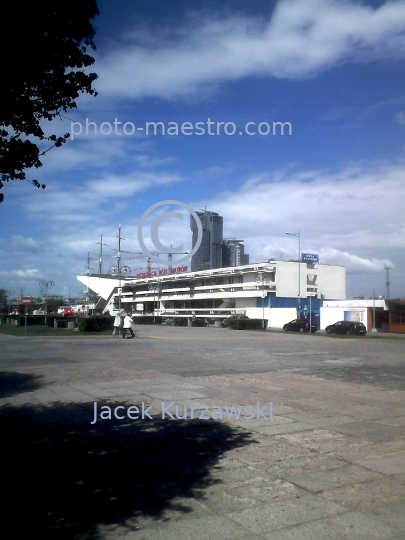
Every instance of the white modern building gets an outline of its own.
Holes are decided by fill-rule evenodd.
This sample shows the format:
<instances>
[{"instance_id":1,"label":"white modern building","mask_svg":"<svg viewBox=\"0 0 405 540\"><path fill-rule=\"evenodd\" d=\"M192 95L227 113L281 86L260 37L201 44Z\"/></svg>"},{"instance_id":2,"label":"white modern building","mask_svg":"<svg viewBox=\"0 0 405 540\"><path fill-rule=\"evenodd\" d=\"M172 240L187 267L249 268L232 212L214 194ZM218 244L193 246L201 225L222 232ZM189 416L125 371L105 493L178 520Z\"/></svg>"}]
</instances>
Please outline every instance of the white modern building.
<instances>
[{"instance_id":1,"label":"white modern building","mask_svg":"<svg viewBox=\"0 0 405 540\"><path fill-rule=\"evenodd\" d=\"M320 307L325 300L344 300L346 289L344 266L325 265L313 262L283 261L270 260L266 263L253 263L248 265L180 273L172 273L139 278L129 277L122 278L94 275L79 275L78 280L92 291L98 294L105 306L104 312L115 313L120 305L125 311L140 315L151 314L169 317L190 317L194 314L199 318L204 318L211 322L221 320L233 314L244 314L251 318L268 319L268 327L281 328L287 322L297 317L297 312L302 317L311 315L313 321L320 327Z\"/></svg>"}]
</instances>

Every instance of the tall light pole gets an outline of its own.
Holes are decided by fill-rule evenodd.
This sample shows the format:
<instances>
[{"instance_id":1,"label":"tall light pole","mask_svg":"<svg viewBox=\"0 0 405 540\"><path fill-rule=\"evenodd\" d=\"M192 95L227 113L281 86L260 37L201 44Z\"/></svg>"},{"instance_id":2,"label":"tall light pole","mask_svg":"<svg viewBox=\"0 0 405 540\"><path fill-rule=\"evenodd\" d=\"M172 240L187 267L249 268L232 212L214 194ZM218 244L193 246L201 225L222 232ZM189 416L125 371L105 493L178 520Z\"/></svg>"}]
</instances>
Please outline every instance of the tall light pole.
<instances>
[{"instance_id":1,"label":"tall light pole","mask_svg":"<svg viewBox=\"0 0 405 540\"><path fill-rule=\"evenodd\" d=\"M157 284L152 284L148 286L148 289L152 292L153 290L154 296L154 308L153 312L154 316L154 325L155 323L155 308L156 310L155 304L156 292L158 296L158 301L159 299L160 285L159 283Z\"/></svg>"},{"instance_id":2,"label":"tall light pole","mask_svg":"<svg viewBox=\"0 0 405 540\"><path fill-rule=\"evenodd\" d=\"M42 287L40 288L45 288L45 323L46 325L47 309L47 304L48 292L48 288L52 289L55 285L56 284L52 281L47 281L49 282L43 281L42 281L38 284Z\"/></svg>"},{"instance_id":3,"label":"tall light pole","mask_svg":"<svg viewBox=\"0 0 405 540\"><path fill-rule=\"evenodd\" d=\"M264 271L259 271L256 280L258 283L262 282L262 328L265 329L264 314L265 293L264 292L264 284L269 282L269 275L268 273Z\"/></svg>"},{"instance_id":4,"label":"tall light pole","mask_svg":"<svg viewBox=\"0 0 405 540\"><path fill-rule=\"evenodd\" d=\"M375 294L375 290L373 290L373 320L372 331L373 333L377 331L376 328L376 312L375 299L376 301Z\"/></svg>"},{"instance_id":5,"label":"tall light pole","mask_svg":"<svg viewBox=\"0 0 405 540\"><path fill-rule=\"evenodd\" d=\"M391 283L389 279L389 272L391 269L391 267L386 265L385 264L384 268L386 271L386 300L389 300L390 298L390 283Z\"/></svg>"},{"instance_id":6,"label":"tall light pole","mask_svg":"<svg viewBox=\"0 0 405 540\"><path fill-rule=\"evenodd\" d=\"M121 314L121 295L122 291L121 286L121 278L124 277L129 276L131 272L131 268L128 266L124 266L120 267L112 266L109 270L109 275L113 276L117 276L118 274L119 279L118 296L119 300L118 311L119 309L119 314Z\"/></svg>"},{"instance_id":7,"label":"tall light pole","mask_svg":"<svg viewBox=\"0 0 405 540\"><path fill-rule=\"evenodd\" d=\"M296 232L298 233L294 233L286 232L286 235L294 236L298 238L298 289L297 310L297 319L300 319L300 309L301 287L300 267L301 261L301 250L300 235L300 231Z\"/></svg>"},{"instance_id":8,"label":"tall light pole","mask_svg":"<svg viewBox=\"0 0 405 540\"><path fill-rule=\"evenodd\" d=\"M14 291L6 291L7 300L8 308L8 315L10 315L10 306L11 308L10 300L13 296L14 295Z\"/></svg>"}]
</instances>

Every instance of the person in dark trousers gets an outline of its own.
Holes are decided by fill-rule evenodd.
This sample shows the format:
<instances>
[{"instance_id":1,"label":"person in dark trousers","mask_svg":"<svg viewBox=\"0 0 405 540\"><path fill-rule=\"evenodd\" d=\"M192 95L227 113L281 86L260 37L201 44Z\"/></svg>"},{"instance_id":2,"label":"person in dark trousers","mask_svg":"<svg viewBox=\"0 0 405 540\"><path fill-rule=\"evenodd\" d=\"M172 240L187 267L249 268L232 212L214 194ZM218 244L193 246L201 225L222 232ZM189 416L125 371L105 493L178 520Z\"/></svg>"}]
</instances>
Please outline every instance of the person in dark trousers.
<instances>
[{"instance_id":1,"label":"person in dark trousers","mask_svg":"<svg viewBox=\"0 0 405 540\"><path fill-rule=\"evenodd\" d=\"M134 333L132 329L133 320L132 319L129 315L126 315L124 319L123 328L123 339L125 339L127 329L128 330L129 330L131 334L131 337L128 339L132 339L135 337Z\"/></svg>"}]
</instances>

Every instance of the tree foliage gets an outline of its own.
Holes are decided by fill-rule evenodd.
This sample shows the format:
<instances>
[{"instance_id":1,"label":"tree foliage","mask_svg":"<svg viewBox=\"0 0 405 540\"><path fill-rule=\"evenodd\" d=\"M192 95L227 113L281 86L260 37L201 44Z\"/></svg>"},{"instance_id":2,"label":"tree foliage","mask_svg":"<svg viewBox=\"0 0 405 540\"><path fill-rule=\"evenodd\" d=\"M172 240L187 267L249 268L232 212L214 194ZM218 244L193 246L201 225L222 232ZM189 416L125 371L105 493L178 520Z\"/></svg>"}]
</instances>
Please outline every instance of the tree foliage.
<instances>
[{"instance_id":1,"label":"tree foliage","mask_svg":"<svg viewBox=\"0 0 405 540\"><path fill-rule=\"evenodd\" d=\"M5 0L0 7L0 41L2 80L0 87L0 190L9 180L26 180L38 187L47 187L35 180L27 180L25 169L42 167L41 157L51 148L59 147L67 140L68 132L64 136L46 135L40 121L51 121L58 117L62 119L64 112L76 107L76 100L81 93L98 95L92 85L97 78L96 73L87 73L86 69L94 63L94 59L86 52L88 47L95 49L93 39L95 32L91 22L98 13L97 0L38 0L27 2ZM38 145L40 141L47 141L48 147L41 151ZM0 192L0 203L5 197Z\"/></svg>"}]
</instances>

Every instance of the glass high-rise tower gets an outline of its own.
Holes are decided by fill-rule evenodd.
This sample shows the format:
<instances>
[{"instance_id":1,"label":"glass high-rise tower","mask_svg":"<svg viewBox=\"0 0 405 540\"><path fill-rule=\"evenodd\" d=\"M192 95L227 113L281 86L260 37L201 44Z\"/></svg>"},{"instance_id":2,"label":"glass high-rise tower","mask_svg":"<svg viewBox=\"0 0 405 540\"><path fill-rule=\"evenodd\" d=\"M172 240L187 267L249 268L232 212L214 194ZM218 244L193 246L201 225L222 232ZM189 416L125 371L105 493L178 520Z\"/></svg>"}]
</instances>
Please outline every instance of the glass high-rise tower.
<instances>
[{"instance_id":1,"label":"glass high-rise tower","mask_svg":"<svg viewBox=\"0 0 405 540\"><path fill-rule=\"evenodd\" d=\"M216 213L205 210L196 213L201 220L203 233L202 241L199 250L192 256L191 263L191 271L196 271L208 269L221 268L222 266L223 223L223 217ZM197 224L192 214L190 217L190 226L192 233L192 248L196 244L198 236Z\"/></svg>"}]
</instances>

